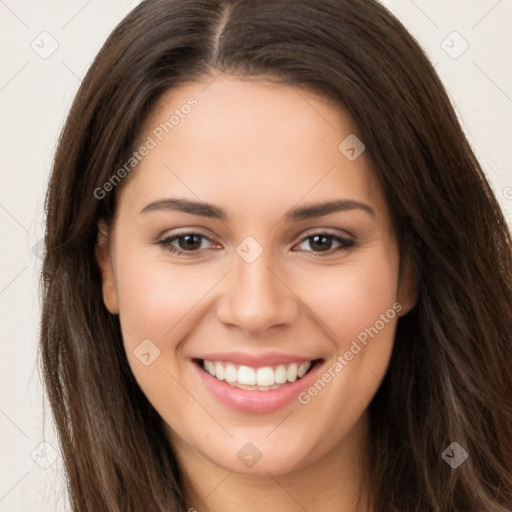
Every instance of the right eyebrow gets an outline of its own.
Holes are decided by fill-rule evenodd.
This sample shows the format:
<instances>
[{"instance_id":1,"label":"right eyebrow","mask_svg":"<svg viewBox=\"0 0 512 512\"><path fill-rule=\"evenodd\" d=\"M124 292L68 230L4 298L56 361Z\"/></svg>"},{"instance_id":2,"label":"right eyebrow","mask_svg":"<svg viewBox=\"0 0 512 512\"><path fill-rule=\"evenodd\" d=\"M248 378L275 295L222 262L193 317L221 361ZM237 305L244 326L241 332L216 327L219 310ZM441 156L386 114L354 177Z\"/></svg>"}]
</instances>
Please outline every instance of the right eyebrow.
<instances>
[{"instance_id":1,"label":"right eyebrow","mask_svg":"<svg viewBox=\"0 0 512 512\"><path fill-rule=\"evenodd\" d=\"M185 199L170 198L154 201L143 208L140 213L143 214L153 211L166 210L171 210L180 211L194 215L202 216L222 220L226 220L228 216L225 210L210 204L202 202L198 202Z\"/></svg>"}]
</instances>

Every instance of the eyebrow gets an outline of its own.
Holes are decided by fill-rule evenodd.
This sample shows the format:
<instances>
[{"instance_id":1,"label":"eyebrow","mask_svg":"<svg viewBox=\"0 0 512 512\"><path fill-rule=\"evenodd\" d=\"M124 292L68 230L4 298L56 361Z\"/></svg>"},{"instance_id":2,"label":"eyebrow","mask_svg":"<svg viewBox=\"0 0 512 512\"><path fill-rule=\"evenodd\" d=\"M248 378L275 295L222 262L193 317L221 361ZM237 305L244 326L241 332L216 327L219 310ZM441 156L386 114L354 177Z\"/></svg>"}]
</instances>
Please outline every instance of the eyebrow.
<instances>
[{"instance_id":1,"label":"eyebrow","mask_svg":"<svg viewBox=\"0 0 512 512\"><path fill-rule=\"evenodd\" d=\"M167 198L152 202L143 208L139 214L143 214L155 211L163 211L167 210L178 211L194 215L216 219L224 221L228 219L227 212L223 209L208 203L176 198ZM374 217L375 213L372 207L365 203L354 200L335 200L322 203L313 204L292 209L283 216L286 221L295 221L327 215L336 212L340 211L361 210Z\"/></svg>"}]
</instances>

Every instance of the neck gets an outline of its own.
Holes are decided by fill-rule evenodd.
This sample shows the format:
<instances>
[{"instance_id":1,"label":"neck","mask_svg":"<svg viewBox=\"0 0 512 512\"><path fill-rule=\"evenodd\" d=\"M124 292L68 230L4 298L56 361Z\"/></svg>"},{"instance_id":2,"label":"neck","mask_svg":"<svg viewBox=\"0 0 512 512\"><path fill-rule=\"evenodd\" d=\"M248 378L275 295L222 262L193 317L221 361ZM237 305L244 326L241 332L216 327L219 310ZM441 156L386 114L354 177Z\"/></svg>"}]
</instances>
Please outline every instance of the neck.
<instances>
[{"instance_id":1,"label":"neck","mask_svg":"<svg viewBox=\"0 0 512 512\"><path fill-rule=\"evenodd\" d=\"M260 512L269 508L283 512L318 512L328 510L340 512L371 512L367 506L368 495L366 461L363 457L365 443L367 438L367 418L365 414L344 438L342 442L324 456L307 466L285 474L268 474L261 476L236 473L219 467L190 448L178 447L178 457L184 480L187 510L201 512Z\"/></svg>"}]
</instances>

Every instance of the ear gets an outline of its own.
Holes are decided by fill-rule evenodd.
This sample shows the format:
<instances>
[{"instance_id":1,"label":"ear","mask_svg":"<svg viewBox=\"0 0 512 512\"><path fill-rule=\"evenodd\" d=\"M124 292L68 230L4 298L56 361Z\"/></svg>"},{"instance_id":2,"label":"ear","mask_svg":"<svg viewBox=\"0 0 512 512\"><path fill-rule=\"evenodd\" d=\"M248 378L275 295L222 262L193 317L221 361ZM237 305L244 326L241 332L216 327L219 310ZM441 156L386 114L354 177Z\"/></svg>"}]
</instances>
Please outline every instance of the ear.
<instances>
[{"instance_id":1,"label":"ear","mask_svg":"<svg viewBox=\"0 0 512 512\"><path fill-rule=\"evenodd\" d=\"M397 301L402 307L399 316L404 316L410 312L416 304L418 299L418 272L410 254L407 250L404 258L400 265L400 273L398 282Z\"/></svg>"},{"instance_id":2,"label":"ear","mask_svg":"<svg viewBox=\"0 0 512 512\"><path fill-rule=\"evenodd\" d=\"M98 224L98 234L95 251L97 263L101 273L102 279L102 293L104 303L108 311L112 314L118 314L119 310L114 276L110 243L110 230L105 221L101 220Z\"/></svg>"}]
</instances>

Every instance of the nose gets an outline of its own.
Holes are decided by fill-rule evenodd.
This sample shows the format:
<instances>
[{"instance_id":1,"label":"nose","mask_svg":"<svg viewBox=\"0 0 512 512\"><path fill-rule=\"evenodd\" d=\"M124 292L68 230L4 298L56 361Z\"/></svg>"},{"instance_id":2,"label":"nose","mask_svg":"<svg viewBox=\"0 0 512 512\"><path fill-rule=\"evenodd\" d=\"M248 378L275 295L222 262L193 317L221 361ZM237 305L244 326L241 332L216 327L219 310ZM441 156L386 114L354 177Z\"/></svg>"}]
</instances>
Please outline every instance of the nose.
<instances>
[{"instance_id":1,"label":"nose","mask_svg":"<svg viewBox=\"0 0 512 512\"><path fill-rule=\"evenodd\" d=\"M235 266L225 283L225 287L217 305L217 317L220 322L231 327L235 326L246 334L257 335L263 334L273 327L292 325L300 315L300 300L288 283L286 277L266 255L266 251L254 262L248 263L236 255Z\"/></svg>"}]
</instances>

